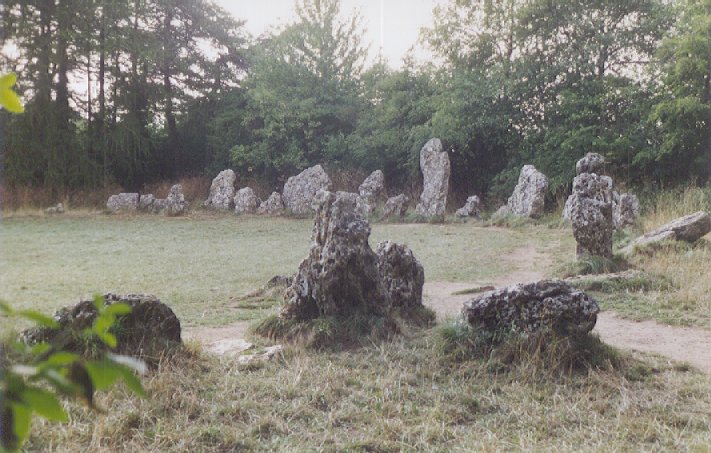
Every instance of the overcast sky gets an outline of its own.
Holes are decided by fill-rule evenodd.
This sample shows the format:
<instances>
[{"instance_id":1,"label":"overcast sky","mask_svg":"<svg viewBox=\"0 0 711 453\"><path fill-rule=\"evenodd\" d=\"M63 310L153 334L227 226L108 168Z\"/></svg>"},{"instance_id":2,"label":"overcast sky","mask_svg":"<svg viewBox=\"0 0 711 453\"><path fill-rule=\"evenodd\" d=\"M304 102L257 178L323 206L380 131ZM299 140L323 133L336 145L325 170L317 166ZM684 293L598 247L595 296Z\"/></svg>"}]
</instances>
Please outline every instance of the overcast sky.
<instances>
[{"instance_id":1,"label":"overcast sky","mask_svg":"<svg viewBox=\"0 0 711 453\"><path fill-rule=\"evenodd\" d=\"M432 8L445 0L342 0L342 16L347 17L357 8L363 17L363 24L366 29L364 44L369 45L371 59L375 57L382 41L384 55L392 67L400 67L403 56L417 41L420 28L432 25ZM222 7L231 13L238 19L246 20L246 29L256 37L272 27L295 21L294 0L216 0ZM419 47L415 55L419 58L426 54ZM381 3L382 5L382 33L381 30Z\"/></svg>"}]
</instances>

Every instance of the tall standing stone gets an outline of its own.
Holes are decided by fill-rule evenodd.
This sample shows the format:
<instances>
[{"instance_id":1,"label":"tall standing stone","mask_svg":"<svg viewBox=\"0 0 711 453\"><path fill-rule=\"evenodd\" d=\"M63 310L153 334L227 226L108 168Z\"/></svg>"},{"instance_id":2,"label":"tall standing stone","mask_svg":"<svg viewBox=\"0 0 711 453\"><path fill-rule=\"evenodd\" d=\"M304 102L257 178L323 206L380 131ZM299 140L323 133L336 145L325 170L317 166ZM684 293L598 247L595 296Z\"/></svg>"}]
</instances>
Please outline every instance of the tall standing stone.
<instances>
[{"instance_id":1,"label":"tall standing stone","mask_svg":"<svg viewBox=\"0 0 711 453\"><path fill-rule=\"evenodd\" d=\"M539 218L544 212L545 195L549 184L548 178L544 174L540 172L532 165L525 165L521 170L517 184L507 202L506 208L503 212L516 216L524 217Z\"/></svg>"},{"instance_id":2,"label":"tall standing stone","mask_svg":"<svg viewBox=\"0 0 711 453\"><path fill-rule=\"evenodd\" d=\"M376 170L371 173L363 182L359 187L359 194L363 201L367 214L371 214L375 209L378 202L385 194L385 181L383 172L380 170Z\"/></svg>"},{"instance_id":3,"label":"tall standing stone","mask_svg":"<svg viewBox=\"0 0 711 453\"><path fill-rule=\"evenodd\" d=\"M220 172L213 180L209 192L208 199L204 202L204 206L213 208L215 209L228 210L234 195L235 189L234 187L236 176L233 170L229 169Z\"/></svg>"},{"instance_id":4,"label":"tall standing stone","mask_svg":"<svg viewBox=\"0 0 711 453\"><path fill-rule=\"evenodd\" d=\"M613 218L616 229L622 229L628 226L634 225L639 217L640 213L640 204L638 198L633 194L628 193L618 194L614 191L613 196Z\"/></svg>"},{"instance_id":5,"label":"tall standing stone","mask_svg":"<svg viewBox=\"0 0 711 453\"><path fill-rule=\"evenodd\" d=\"M570 206L570 217L573 229L573 233L577 243L577 254L579 258L585 255L599 256L607 258L612 258L612 240L615 229L613 219L612 188L612 179L606 176L600 176L594 173L582 173L574 178L572 200Z\"/></svg>"},{"instance_id":6,"label":"tall standing stone","mask_svg":"<svg viewBox=\"0 0 711 453\"><path fill-rule=\"evenodd\" d=\"M315 195L320 190L330 191L332 186L331 180L320 164L302 171L299 175L290 177L285 184L283 189L282 196L285 208L292 214L301 215L307 215L314 212L311 206Z\"/></svg>"},{"instance_id":7,"label":"tall standing stone","mask_svg":"<svg viewBox=\"0 0 711 453\"><path fill-rule=\"evenodd\" d=\"M181 184L174 184L171 188L162 206L164 213L170 216L176 216L184 214L187 211L188 205L183 193Z\"/></svg>"},{"instance_id":8,"label":"tall standing stone","mask_svg":"<svg viewBox=\"0 0 711 453\"><path fill-rule=\"evenodd\" d=\"M420 197L420 202L416 207L416 213L423 217L442 217L445 213L448 190L449 179L451 170L449 157L446 151L444 151L441 141L437 138L432 138L425 144L420 153L420 166L423 176L423 191Z\"/></svg>"},{"instance_id":9,"label":"tall standing stone","mask_svg":"<svg viewBox=\"0 0 711 453\"><path fill-rule=\"evenodd\" d=\"M234 198L235 212L237 214L252 214L256 212L260 202L253 190L249 187L245 187L238 191Z\"/></svg>"},{"instance_id":10,"label":"tall standing stone","mask_svg":"<svg viewBox=\"0 0 711 453\"><path fill-rule=\"evenodd\" d=\"M398 195L390 198L386 201L383 212L382 220L385 220L394 216L400 218L404 217L409 207L410 199L407 195L403 194Z\"/></svg>"}]
</instances>

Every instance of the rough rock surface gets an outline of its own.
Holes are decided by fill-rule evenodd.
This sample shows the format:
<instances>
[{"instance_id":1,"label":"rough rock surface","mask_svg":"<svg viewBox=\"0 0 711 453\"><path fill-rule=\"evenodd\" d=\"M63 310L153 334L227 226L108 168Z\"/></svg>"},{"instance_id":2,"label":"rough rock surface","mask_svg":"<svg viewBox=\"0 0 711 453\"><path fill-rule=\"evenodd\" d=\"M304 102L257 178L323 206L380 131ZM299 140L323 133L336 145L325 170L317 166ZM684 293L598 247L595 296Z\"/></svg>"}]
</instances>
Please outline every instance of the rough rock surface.
<instances>
[{"instance_id":1,"label":"rough rock surface","mask_svg":"<svg viewBox=\"0 0 711 453\"><path fill-rule=\"evenodd\" d=\"M282 196L277 192L273 192L266 200L262 201L257 210L257 214L262 215L281 215L284 211L284 205L282 200Z\"/></svg>"},{"instance_id":2,"label":"rough rock surface","mask_svg":"<svg viewBox=\"0 0 711 453\"><path fill-rule=\"evenodd\" d=\"M291 214L302 215L312 214L313 210L311 206L314 197L319 190L323 190L330 191L332 184L331 180L320 164L302 171L299 175L290 177L285 184L283 190L282 195L284 206Z\"/></svg>"},{"instance_id":3,"label":"rough rock surface","mask_svg":"<svg viewBox=\"0 0 711 453\"><path fill-rule=\"evenodd\" d=\"M439 217L445 214L450 174L451 170L449 157L446 151L444 151L441 141L437 138L432 138L422 148L420 154L420 166L423 176L423 191L420 197L420 201L416 207L416 213L421 216L426 217Z\"/></svg>"},{"instance_id":4,"label":"rough rock surface","mask_svg":"<svg viewBox=\"0 0 711 453\"><path fill-rule=\"evenodd\" d=\"M236 178L234 171L229 169L220 172L213 180L209 192L208 199L204 202L204 206L216 209L226 210L230 208L230 204L233 198L235 190L234 186Z\"/></svg>"},{"instance_id":5,"label":"rough rock surface","mask_svg":"<svg viewBox=\"0 0 711 453\"><path fill-rule=\"evenodd\" d=\"M64 213L64 208L63 203L59 203L56 205L45 209L45 213L51 215Z\"/></svg>"},{"instance_id":6,"label":"rough rock surface","mask_svg":"<svg viewBox=\"0 0 711 453\"><path fill-rule=\"evenodd\" d=\"M389 294L392 307L399 307L406 310L414 308L423 307L422 299L424 280L425 282L424 268L414 255L409 247L389 241L382 241L377 246L375 251L379 259L378 264L386 289Z\"/></svg>"},{"instance_id":7,"label":"rough rock surface","mask_svg":"<svg viewBox=\"0 0 711 453\"><path fill-rule=\"evenodd\" d=\"M138 356L181 343L181 329L180 322L171 308L152 295L140 294L118 295L109 293L104 296L105 306L120 302L132 306L131 313L118 317L115 332L117 340L117 352L130 355ZM44 342L59 343L68 350L81 351L86 345L85 340L79 339L78 332L91 326L98 315L92 300L84 300L75 305L63 308L54 313L54 319L60 326L56 329L46 327L29 329L23 332L23 336L28 343Z\"/></svg>"},{"instance_id":8,"label":"rough rock surface","mask_svg":"<svg viewBox=\"0 0 711 453\"><path fill-rule=\"evenodd\" d=\"M385 180L383 172L380 170L376 170L371 173L358 188L359 194L363 201L367 214L371 214L375 209L378 203L385 196Z\"/></svg>"},{"instance_id":9,"label":"rough rock surface","mask_svg":"<svg viewBox=\"0 0 711 453\"><path fill-rule=\"evenodd\" d=\"M346 317L356 313L363 313L376 317L386 317L389 312L390 300L378 266L379 259L367 243L371 230L369 223L357 212L357 194L343 192L319 194L322 199L317 211L312 234L312 245L308 256L300 263L298 271L285 294L285 303L280 316L285 319L308 320L322 315L329 316Z\"/></svg>"},{"instance_id":10,"label":"rough rock surface","mask_svg":"<svg viewBox=\"0 0 711 453\"><path fill-rule=\"evenodd\" d=\"M516 185L512 194L509 198L507 204L507 214L518 216L536 218L540 217L544 211L544 201L549 182L547 177L540 172L532 165L525 165L521 171Z\"/></svg>"},{"instance_id":11,"label":"rough rock surface","mask_svg":"<svg viewBox=\"0 0 711 453\"><path fill-rule=\"evenodd\" d=\"M260 201L254 192L249 186L244 188L240 189L234 197L235 214L252 214L256 212L259 205Z\"/></svg>"},{"instance_id":12,"label":"rough rock surface","mask_svg":"<svg viewBox=\"0 0 711 453\"><path fill-rule=\"evenodd\" d=\"M138 208L142 211L152 211L154 207L154 204L156 200L155 196L152 194L145 194L140 196Z\"/></svg>"},{"instance_id":13,"label":"rough rock surface","mask_svg":"<svg viewBox=\"0 0 711 453\"><path fill-rule=\"evenodd\" d=\"M170 216L177 216L183 214L187 211L188 205L186 201L180 184L174 184L171 188L168 195L162 204L161 208L164 213Z\"/></svg>"},{"instance_id":14,"label":"rough rock surface","mask_svg":"<svg viewBox=\"0 0 711 453\"><path fill-rule=\"evenodd\" d=\"M515 285L481 294L465 302L462 313L465 319L474 329L491 334L508 332L525 333L534 333L552 331L561 335L574 335L588 333L594 328L599 310L597 302L586 294L559 280L544 280L536 282Z\"/></svg>"},{"instance_id":15,"label":"rough rock surface","mask_svg":"<svg viewBox=\"0 0 711 453\"><path fill-rule=\"evenodd\" d=\"M455 214L456 216L461 218L468 217L480 217L480 200L478 196L474 195L467 198L466 202L463 207L458 209Z\"/></svg>"},{"instance_id":16,"label":"rough rock surface","mask_svg":"<svg viewBox=\"0 0 711 453\"><path fill-rule=\"evenodd\" d=\"M622 229L628 226L634 225L638 220L640 213L640 204L638 199L635 195L628 193L618 194L614 191L613 196L613 218L616 229Z\"/></svg>"},{"instance_id":17,"label":"rough rock surface","mask_svg":"<svg viewBox=\"0 0 711 453\"><path fill-rule=\"evenodd\" d=\"M117 195L111 195L108 200L106 206L110 212L115 213L122 211L136 211L137 207L138 207L139 195L138 193L121 193Z\"/></svg>"},{"instance_id":18,"label":"rough rock surface","mask_svg":"<svg viewBox=\"0 0 711 453\"><path fill-rule=\"evenodd\" d=\"M612 178L591 173L582 173L574 178L572 199L570 207L570 217L572 224L574 236L577 242L577 256L590 255L612 258L612 239L615 230L612 211Z\"/></svg>"},{"instance_id":19,"label":"rough rock surface","mask_svg":"<svg viewBox=\"0 0 711 453\"><path fill-rule=\"evenodd\" d=\"M394 197L389 198L386 202L384 207L382 219L384 220L394 216L402 218L406 213L408 209L409 205L410 199L407 195L401 194Z\"/></svg>"},{"instance_id":20,"label":"rough rock surface","mask_svg":"<svg viewBox=\"0 0 711 453\"><path fill-rule=\"evenodd\" d=\"M646 246L666 240L679 240L693 243L707 234L711 231L711 217L704 211L698 211L698 212L676 219L656 229L637 238L623 250L623 253L628 254L632 253L636 247Z\"/></svg>"},{"instance_id":21,"label":"rough rock surface","mask_svg":"<svg viewBox=\"0 0 711 453\"><path fill-rule=\"evenodd\" d=\"M589 173L602 174L605 164L605 160L603 156L599 154L595 153L587 153L584 157L577 161L576 166L576 175L579 175L583 173Z\"/></svg>"}]
</instances>

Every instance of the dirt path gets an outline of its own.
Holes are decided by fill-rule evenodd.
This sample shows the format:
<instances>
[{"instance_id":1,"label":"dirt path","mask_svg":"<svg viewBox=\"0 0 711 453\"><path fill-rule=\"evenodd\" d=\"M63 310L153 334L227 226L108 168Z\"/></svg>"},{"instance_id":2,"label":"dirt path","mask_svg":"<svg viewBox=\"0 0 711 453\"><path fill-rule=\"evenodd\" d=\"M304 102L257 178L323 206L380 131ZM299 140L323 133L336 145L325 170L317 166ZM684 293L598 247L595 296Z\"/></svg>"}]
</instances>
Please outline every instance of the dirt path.
<instances>
[{"instance_id":1,"label":"dirt path","mask_svg":"<svg viewBox=\"0 0 711 453\"><path fill-rule=\"evenodd\" d=\"M639 322L620 318L613 312L603 312L598 317L595 330L604 342L621 349L632 349L644 352L655 353L675 361L686 362L711 376L711 330L698 328L676 327L658 324L654 321L645 321ZM550 264L550 259L544 254L540 253L530 246L517 249L501 258L511 263L513 271L491 282L497 286L503 286L516 283L534 281L544 278L545 267ZM452 294L459 291L484 286L488 282L476 282L468 284L445 282L429 282L425 284L425 303L436 311L439 320L459 314L463 302L474 296Z\"/></svg>"}]
</instances>

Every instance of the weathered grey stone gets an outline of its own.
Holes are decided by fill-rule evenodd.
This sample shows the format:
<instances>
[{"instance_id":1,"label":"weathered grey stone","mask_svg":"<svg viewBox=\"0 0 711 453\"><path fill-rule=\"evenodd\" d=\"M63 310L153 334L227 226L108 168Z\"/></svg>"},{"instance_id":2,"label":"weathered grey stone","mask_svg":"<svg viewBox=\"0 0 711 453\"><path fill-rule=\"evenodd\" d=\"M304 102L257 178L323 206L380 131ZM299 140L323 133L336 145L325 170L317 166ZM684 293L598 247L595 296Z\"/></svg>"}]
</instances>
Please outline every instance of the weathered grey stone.
<instances>
[{"instance_id":1,"label":"weathered grey stone","mask_svg":"<svg viewBox=\"0 0 711 453\"><path fill-rule=\"evenodd\" d=\"M121 193L119 194L110 196L107 202L106 207L110 212L115 213L122 211L136 211L138 205L139 197L139 193Z\"/></svg>"},{"instance_id":2,"label":"weathered grey stone","mask_svg":"<svg viewBox=\"0 0 711 453\"><path fill-rule=\"evenodd\" d=\"M154 296L143 294L118 295L109 293L104 296L104 304L127 303L132 309L131 313L118 317L114 333L117 339L117 352L135 356L141 356L150 351L152 353L170 346L181 344L181 330L180 321L169 307ZM62 308L55 313L54 318L59 328L32 328L23 332L23 336L28 343L48 342L56 344L61 343L62 348L71 351L83 351L87 344L80 334L82 330L91 326L97 317L97 311L92 300L83 300L76 305Z\"/></svg>"},{"instance_id":3,"label":"weathered grey stone","mask_svg":"<svg viewBox=\"0 0 711 453\"><path fill-rule=\"evenodd\" d=\"M594 328L599 310L597 302L585 293L572 287L563 281L557 280L544 280L532 283L519 284L481 294L465 302L462 313L465 319L474 329L491 335L505 333L519 333L523 334L553 332L562 335L576 335L588 333Z\"/></svg>"},{"instance_id":4,"label":"weathered grey stone","mask_svg":"<svg viewBox=\"0 0 711 453\"><path fill-rule=\"evenodd\" d=\"M633 253L636 248L647 246L667 240L678 240L692 243L700 239L711 231L711 217L704 211L698 211L698 212L676 219L660 227L637 238L623 250L624 255Z\"/></svg>"},{"instance_id":5,"label":"weathered grey stone","mask_svg":"<svg viewBox=\"0 0 711 453\"><path fill-rule=\"evenodd\" d=\"M547 177L540 172L532 165L525 165L522 169L516 186L507 203L507 210L506 214L523 217L539 218L543 213L545 197L549 182Z\"/></svg>"},{"instance_id":6,"label":"weathered grey stone","mask_svg":"<svg viewBox=\"0 0 711 453\"><path fill-rule=\"evenodd\" d=\"M298 215L305 215L313 213L312 204L313 198L319 190L331 191L332 181L320 165L316 165L301 172L299 175L290 177L285 184L283 190L282 195L284 206L288 212Z\"/></svg>"},{"instance_id":7,"label":"weathered grey stone","mask_svg":"<svg viewBox=\"0 0 711 453\"><path fill-rule=\"evenodd\" d=\"M64 213L64 208L63 203L59 203L56 205L45 209L45 213L51 215L60 214Z\"/></svg>"},{"instance_id":8,"label":"weathered grey stone","mask_svg":"<svg viewBox=\"0 0 711 453\"><path fill-rule=\"evenodd\" d=\"M383 212L382 220L384 220L393 217L397 217L401 218L405 216L406 213L409 206L410 199L407 195L403 194L398 195L390 198L386 201Z\"/></svg>"},{"instance_id":9,"label":"weathered grey stone","mask_svg":"<svg viewBox=\"0 0 711 453\"><path fill-rule=\"evenodd\" d=\"M233 170L229 169L220 172L213 180L209 192L208 199L204 202L204 206L210 208L223 210L227 210L230 208L230 204L234 196L235 189L234 187L236 176Z\"/></svg>"},{"instance_id":10,"label":"weathered grey stone","mask_svg":"<svg viewBox=\"0 0 711 453\"><path fill-rule=\"evenodd\" d=\"M612 178L591 173L582 173L574 178L572 200L570 206L570 218L572 223L574 236L577 242L577 256L590 255L612 258L612 239L615 230L612 211Z\"/></svg>"},{"instance_id":11,"label":"weathered grey stone","mask_svg":"<svg viewBox=\"0 0 711 453\"><path fill-rule=\"evenodd\" d=\"M420 153L420 166L423 176L423 191L420 197L420 201L416 207L416 212L419 216L428 217L440 217L445 214L448 191L449 178L451 170L449 157L446 151L444 151L441 141L437 138L431 138L423 147Z\"/></svg>"},{"instance_id":12,"label":"weathered grey stone","mask_svg":"<svg viewBox=\"0 0 711 453\"><path fill-rule=\"evenodd\" d=\"M311 249L308 256L301 262L297 273L285 294L285 304L280 315L284 319L307 320L322 316L346 317L360 312L375 317L385 317L389 314L390 300L378 266L378 257L367 244L371 231L369 223L357 212L357 194L343 192L319 194L323 199L318 208L313 228Z\"/></svg>"},{"instance_id":13,"label":"weathered grey stone","mask_svg":"<svg viewBox=\"0 0 711 453\"><path fill-rule=\"evenodd\" d=\"M616 229L622 229L628 226L634 225L638 220L640 213L640 204L638 199L635 195L628 193L618 194L617 192L613 192L613 218Z\"/></svg>"},{"instance_id":14,"label":"weathered grey stone","mask_svg":"<svg viewBox=\"0 0 711 453\"><path fill-rule=\"evenodd\" d=\"M145 194L140 196L138 208L142 211L152 211L154 207L154 204L156 200L155 196L152 194Z\"/></svg>"},{"instance_id":15,"label":"weathered grey stone","mask_svg":"<svg viewBox=\"0 0 711 453\"><path fill-rule=\"evenodd\" d=\"M405 312L414 308L424 308L422 301L423 287L425 279L424 268L414 255L409 247L389 241L382 241L377 246L375 251L379 259L378 264L386 289L389 294L392 307L401 308Z\"/></svg>"},{"instance_id":16,"label":"weathered grey stone","mask_svg":"<svg viewBox=\"0 0 711 453\"><path fill-rule=\"evenodd\" d=\"M252 214L256 212L260 202L253 190L249 186L244 188L240 189L234 197L235 214Z\"/></svg>"},{"instance_id":17,"label":"weathered grey stone","mask_svg":"<svg viewBox=\"0 0 711 453\"><path fill-rule=\"evenodd\" d=\"M579 175L583 173L589 173L602 174L605 164L605 160L603 156L599 154L595 153L588 153L576 163L576 175Z\"/></svg>"},{"instance_id":18,"label":"weathered grey stone","mask_svg":"<svg viewBox=\"0 0 711 453\"><path fill-rule=\"evenodd\" d=\"M284 211L284 205L282 200L282 196L277 192L273 192L266 200L262 201L257 210L257 214L262 215L281 215Z\"/></svg>"},{"instance_id":19,"label":"weathered grey stone","mask_svg":"<svg viewBox=\"0 0 711 453\"><path fill-rule=\"evenodd\" d=\"M378 203L385 195L385 184L384 175L381 170L376 170L371 173L363 182L359 187L359 194L363 201L363 205L367 214L372 214Z\"/></svg>"},{"instance_id":20,"label":"weathered grey stone","mask_svg":"<svg viewBox=\"0 0 711 453\"><path fill-rule=\"evenodd\" d=\"M188 204L185 199L182 191L182 187L180 184L176 184L171 187L168 195L164 201L164 205L162 210L166 215L173 216L177 216L186 213L188 206Z\"/></svg>"},{"instance_id":21,"label":"weathered grey stone","mask_svg":"<svg viewBox=\"0 0 711 453\"><path fill-rule=\"evenodd\" d=\"M461 218L470 217L480 217L480 200L478 196L474 195L467 198L466 202L463 207L457 210L455 214L456 216Z\"/></svg>"}]
</instances>

